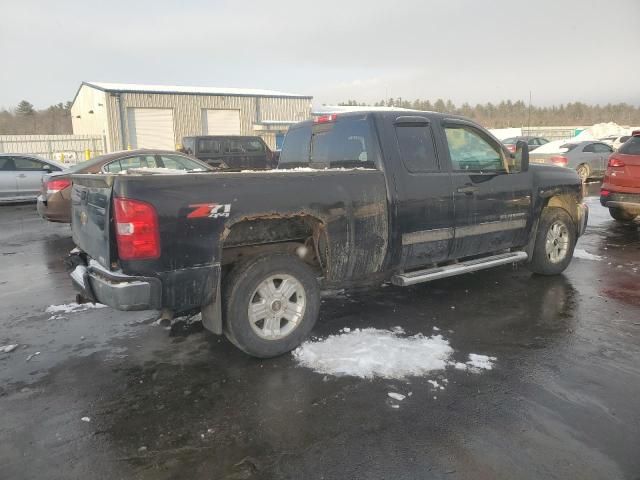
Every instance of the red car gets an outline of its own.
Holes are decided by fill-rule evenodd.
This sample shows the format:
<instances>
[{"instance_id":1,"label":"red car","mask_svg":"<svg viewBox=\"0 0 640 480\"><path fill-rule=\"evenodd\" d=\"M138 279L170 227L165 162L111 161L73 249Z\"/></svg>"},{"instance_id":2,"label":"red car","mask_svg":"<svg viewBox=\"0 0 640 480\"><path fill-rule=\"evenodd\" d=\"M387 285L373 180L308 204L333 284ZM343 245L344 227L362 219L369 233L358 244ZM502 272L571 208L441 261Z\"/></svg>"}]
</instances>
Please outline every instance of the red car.
<instances>
[{"instance_id":1,"label":"red car","mask_svg":"<svg viewBox=\"0 0 640 480\"><path fill-rule=\"evenodd\" d=\"M640 130L633 132L632 136L614 153L610 156L601 189L600 201L603 206L608 208L612 217L616 220L624 222L630 222L640 215Z\"/></svg>"}]
</instances>

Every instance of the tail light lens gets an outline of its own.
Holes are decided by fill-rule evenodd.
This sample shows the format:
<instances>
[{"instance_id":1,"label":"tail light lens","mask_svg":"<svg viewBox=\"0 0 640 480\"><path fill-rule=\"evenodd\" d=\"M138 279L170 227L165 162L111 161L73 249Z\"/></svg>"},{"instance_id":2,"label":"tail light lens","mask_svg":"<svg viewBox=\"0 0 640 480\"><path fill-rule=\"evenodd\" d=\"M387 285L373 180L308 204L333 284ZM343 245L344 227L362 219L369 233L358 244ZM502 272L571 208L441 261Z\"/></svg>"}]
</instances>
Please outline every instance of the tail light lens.
<instances>
[{"instance_id":1,"label":"tail light lens","mask_svg":"<svg viewBox=\"0 0 640 480\"><path fill-rule=\"evenodd\" d=\"M315 117L314 118L314 123L319 124L333 122L337 120L337 114L329 114L327 115L322 115Z\"/></svg>"},{"instance_id":2,"label":"tail light lens","mask_svg":"<svg viewBox=\"0 0 640 480\"><path fill-rule=\"evenodd\" d=\"M612 156L611 158L610 156L608 163L608 167L623 167L625 166L625 162L621 159L618 157Z\"/></svg>"},{"instance_id":3,"label":"tail light lens","mask_svg":"<svg viewBox=\"0 0 640 480\"><path fill-rule=\"evenodd\" d=\"M160 257L160 242L157 216L155 208L150 204L136 200L114 197L114 209L115 227L119 258L123 260L131 260L154 259Z\"/></svg>"},{"instance_id":4,"label":"tail light lens","mask_svg":"<svg viewBox=\"0 0 640 480\"><path fill-rule=\"evenodd\" d=\"M568 160L566 157L562 156L553 156L549 159L553 164L566 167L568 164Z\"/></svg>"},{"instance_id":5,"label":"tail light lens","mask_svg":"<svg viewBox=\"0 0 640 480\"><path fill-rule=\"evenodd\" d=\"M515 153L516 149L516 145L512 144L507 144L506 146L507 150L511 153Z\"/></svg>"},{"instance_id":6,"label":"tail light lens","mask_svg":"<svg viewBox=\"0 0 640 480\"><path fill-rule=\"evenodd\" d=\"M611 192L605 189L601 189L600 194L602 196L609 196Z\"/></svg>"},{"instance_id":7,"label":"tail light lens","mask_svg":"<svg viewBox=\"0 0 640 480\"><path fill-rule=\"evenodd\" d=\"M72 183L70 179L51 179L44 182L44 190L49 194L56 193L67 188L71 186Z\"/></svg>"}]
</instances>

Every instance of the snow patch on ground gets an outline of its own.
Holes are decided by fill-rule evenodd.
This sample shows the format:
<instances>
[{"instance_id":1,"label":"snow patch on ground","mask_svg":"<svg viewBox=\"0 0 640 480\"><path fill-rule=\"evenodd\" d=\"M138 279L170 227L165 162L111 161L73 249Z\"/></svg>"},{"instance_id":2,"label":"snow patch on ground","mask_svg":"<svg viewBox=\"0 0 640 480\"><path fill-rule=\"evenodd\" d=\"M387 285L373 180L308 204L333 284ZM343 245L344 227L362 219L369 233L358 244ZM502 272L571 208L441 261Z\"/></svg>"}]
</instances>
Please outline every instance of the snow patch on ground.
<instances>
[{"instance_id":1,"label":"snow patch on ground","mask_svg":"<svg viewBox=\"0 0 640 480\"><path fill-rule=\"evenodd\" d=\"M388 392L388 394L387 394L389 397L398 401L401 401L405 399L407 397L404 395L399 393L393 392Z\"/></svg>"},{"instance_id":2,"label":"snow patch on ground","mask_svg":"<svg viewBox=\"0 0 640 480\"><path fill-rule=\"evenodd\" d=\"M0 347L0 353L9 353L16 349L18 346L18 344L12 344L8 345Z\"/></svg>"},{"instance_id":3,"label":"snow patch on ground","mask_svg":"<svg viewBox=\"0 0 640 480\"><path fill-rule=\"evenodd\" d=\"M574 251L573 256L575 258L590 260L599 261L603 259L603 257L596 255L590 253L583 249L577 249L577 247Z\"/></svg>"},{"instance_id":4,"label":"snow patch on ground","mask_svg":"<svg viewBox=\"0 0 640 480\"><path fill-rule=\"evenodd\" d=\"M74 313L85 311L91 309L95 309L108 307L106 305L97 303L87 303L79 304L74 302L69 304L55 305L49 306L44 312L52 314L50 320L56 319L64 317L65 314Z\"/></svg>"},{"instance_id":5,"label":"snow patch on ground","mask_svg":"<svg viewBox=\"0 0 640 480\"><path fill-rule=\"evenodd\" d=\"M492 357L484 355L476 354L473 353L469 354L469 359L466 363L471 369L488 370L492 370L494 362L497 360L496 357Z\"/></svg>"},{"instance_id":6,"label":"snow patch on ground","mask_svg":"<svg viewBox=\"0 0 640 480\"><path fill-rule=\"evenodd\" d=\"M362 378L404 378L410 376L421 376L433 371L446 369L453 351L449 342L440 335L426 337L421 334L403 338L404 331L399 326L392 330L386 330L371 328L351 330L317 341L307 341L293 352L294 357L301 365L323 374L355 376Z\"/></svg>"}]
</instances>

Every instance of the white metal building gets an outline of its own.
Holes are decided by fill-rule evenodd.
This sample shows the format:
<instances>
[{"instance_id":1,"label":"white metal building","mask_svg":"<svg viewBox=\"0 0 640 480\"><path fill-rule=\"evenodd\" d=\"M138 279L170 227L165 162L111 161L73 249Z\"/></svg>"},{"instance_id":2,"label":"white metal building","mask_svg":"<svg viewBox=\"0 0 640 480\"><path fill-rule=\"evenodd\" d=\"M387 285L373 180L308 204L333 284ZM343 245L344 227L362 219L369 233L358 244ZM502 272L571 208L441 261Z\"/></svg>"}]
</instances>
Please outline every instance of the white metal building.
<instances>
[{"instance_id":1,"label":"white metal building","mask_svg":"<svg viewBox=\"0 0 640 480\"><path fill-rule=\"evenodd\" d=\"M266 90L230 88L147 85L92 82L83 82L76 93L71 110L73 129L74 134L99 135L104 137L108 152L130 148L158 148L175 149L184 136L225 134L238 135L260 135L271 148L278 147L290 124L309 119L312 97L303 95Z\"/></svg>"}]
</instances>

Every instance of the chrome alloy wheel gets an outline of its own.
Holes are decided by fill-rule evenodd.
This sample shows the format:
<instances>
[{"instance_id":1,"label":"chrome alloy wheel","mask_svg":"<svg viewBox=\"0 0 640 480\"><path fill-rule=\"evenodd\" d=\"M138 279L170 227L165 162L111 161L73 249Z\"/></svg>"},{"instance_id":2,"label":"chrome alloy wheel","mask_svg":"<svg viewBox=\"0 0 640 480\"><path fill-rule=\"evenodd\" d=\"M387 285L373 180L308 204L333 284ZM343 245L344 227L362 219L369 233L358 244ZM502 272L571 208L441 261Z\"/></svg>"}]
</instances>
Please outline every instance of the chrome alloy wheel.
<instances>
[{"instance_id":1,"label":"chrome alloy wheel","mask_svg":"<svg viewBox=\"0 0 640 480\"><path fill-rule=\"evenodd\" d=\"M561 263L565 258L569 248L569 232L564 222L556 221L550 227L547 233L545 245L545 252L551 263Z\"/></svg>"},{"instance_id":2,"label":"chrome alloy wheel","mask_svg":"<svg viewBox=\"0 0 640 480\"><path fill-rule=\"evenodd\" d=\"M285 274L276 274L269 277L260 283L251 296L248 308L248 317L252 330L261 338L267 340L279 340L289 335L299 324L305 315L306 299L304 287L295 277Z\"/></svg>"}]
</instances>

